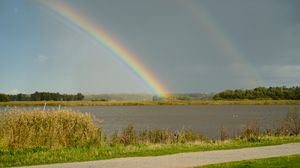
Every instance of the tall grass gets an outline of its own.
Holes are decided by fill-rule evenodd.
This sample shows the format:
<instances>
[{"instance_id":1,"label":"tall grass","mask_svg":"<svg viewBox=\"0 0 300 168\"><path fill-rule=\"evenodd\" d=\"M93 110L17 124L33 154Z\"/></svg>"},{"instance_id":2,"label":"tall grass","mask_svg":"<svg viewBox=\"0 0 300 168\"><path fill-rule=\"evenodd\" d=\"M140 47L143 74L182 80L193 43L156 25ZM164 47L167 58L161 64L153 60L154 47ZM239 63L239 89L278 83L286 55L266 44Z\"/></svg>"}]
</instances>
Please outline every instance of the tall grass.
<instances>
[{"instance_id":1,"label":"tall grass","mask_svg":"<svg viewBox=\"0 0 300 168\"><path fill-rule=\"evenodd\" d=\"M0 149L18 149L36 147L54 148L88 146L103 146L108 145L113 146L117 145L158 144L173 144L188 143L200 141L210 141L207 137L203 135L194 133L192 130L179 130L174 132L166 130L147 130L137 131L133 125L128 125L128 127L116 132L108 137L104 134L102 128L97 126L93 117L89 114L67 109L61 110L55 110L43 111L38 109L32 110L14 109L10 111L0 113ZM285 119L281 127L274 130L270 130L262 131L257 122L248 123L246 127L235 137L250 142L258 142L264 136L278 136L299 135L300 125L300 121L296 110L290 110ZM220 131L220 139L224 141L229 138L228 130L223 127Z\"/></svg>"},{"instance_id":2,"label":"tall grass","mask_svg":"<svg viewBox=\"0 0 300 168\"><path fill-rule=\"evenodd\" d=\"M117 157L140 156L159 155L183 152L203 151L221 149L233 149L237 148L280 144L294 142L300 142L299 133L299 117L295 114L297 110L291 110L285 118L283 126L276 130L272 130L265 132L261 130L257 122L250 123L234 139L228 139L228 132L226 128L222 127L221 132L221 141L215 140L210 140L205 136L193 133L191 130L181 130L174 132L166 130L147 130L137 131L132 124L122 130L114 133L110 137L106 137L101 128L96 127L96 124L91 115L71 110L53 110L47 111L37 110L21 110L15 109L10 111L0 113L0 167L5 166L15 166L64 162L115 158Z\"/></svg>"},{"instance_id":3,"label":"tall grass","mask_svg":"<svg viewBox=\"0 0 300 168\"><path fill-rule=\"evenodd\" d=\"M205 141L209 139L206 136L199 134L194 133L192 130L184 130L184 129L177 131L173 132L166 130L150 130L136 131L133 125L129 124L128 127L119 132L115 132L111 137L110 143L111 145L122 144L126 145L141 144L169 144L184 143L200 141Z\"/></svg>"},{"instance_id":4,"label":"tall grass","mask_svg":"<svg viewBox=\"0 0 300 168\"><path fill-rule=\"evenodd\" d=\"M10 111L1 113L0 116L0 149L16 149L36 147L57 148L67 147L111 145L111 146L118 145L152 144L166 144L183 143L208 140L206 136L194 133L190 130L184 130L184 129L174 132L166 130L150 130L136 131L133 125L128 125L128 127L118 132L116 132L107 138L102 129L96 126L92 116L88 114L66 109L62 110L55 110L43 111L38 109L32 110L25 110L15 109Z\"/></svg>"},{"instance_id":5,"label":"tall grass","mask_svg":"<svg viewBox=\"0 0 300 168\"><path fill-rule=\"evenodd\" d=\"M27 110L20 110L16 109L11 111L2 113L0 117L0 148L10 148L15 149L31 147L46 147L51 148L70 147L87 145L92 144L99 143L101 139L101 129L96 127L91 116L86 113L82 113L70 110L58 110L42 111L37 109L29 111Z\"/></svg>"}]
</instances>

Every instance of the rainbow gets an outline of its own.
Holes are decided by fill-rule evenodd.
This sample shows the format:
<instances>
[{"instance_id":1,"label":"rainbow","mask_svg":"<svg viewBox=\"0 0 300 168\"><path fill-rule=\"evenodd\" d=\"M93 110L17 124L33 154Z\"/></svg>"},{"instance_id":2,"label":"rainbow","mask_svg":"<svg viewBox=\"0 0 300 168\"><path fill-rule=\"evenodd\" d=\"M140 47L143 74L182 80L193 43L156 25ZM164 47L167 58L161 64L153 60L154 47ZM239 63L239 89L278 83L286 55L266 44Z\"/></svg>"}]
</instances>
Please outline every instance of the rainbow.
<instances>
[{"instance_id":1,"label":"rainbow","mask_svg":"<svg viewBox=\"0 0 300 168\"><path fill-rule=\"evenodd\" d=\"M193 1L176 1L180 7L185 7L185 9L190 15L196 24L202 28L209 34L210 40L216 44L216 49L226 57L226 61L231 62L231 69L234 77L240 78L244 78L241 83L246 88L258 86L263 84L258 73L257 73L256 69L246 57L245 55L239 48L232 39L229 34L224 31L221 26L217 24L211 16L210 16L208 11L203 7L202 7L201 3L197 3Z\"/></svg>"},{"instance_id":2,"label":"rainbow","mask_svg":"<svg viewBox=\"0 0 300 168\"><path fill-rule=\"evenodd\" d=\"M126 48L119 42L110 35L102 28L100 26L96 25L83 16L77 11L70 6L64 3L56 1L43 1L42 3L75 25L87 33L96 40L103 46L111 51L115 57L129 67L146 85L155 94L162 97L166 97L169 96L169 92L159 81L138 59L137 56Z\"/></svg>"}]
</instances>

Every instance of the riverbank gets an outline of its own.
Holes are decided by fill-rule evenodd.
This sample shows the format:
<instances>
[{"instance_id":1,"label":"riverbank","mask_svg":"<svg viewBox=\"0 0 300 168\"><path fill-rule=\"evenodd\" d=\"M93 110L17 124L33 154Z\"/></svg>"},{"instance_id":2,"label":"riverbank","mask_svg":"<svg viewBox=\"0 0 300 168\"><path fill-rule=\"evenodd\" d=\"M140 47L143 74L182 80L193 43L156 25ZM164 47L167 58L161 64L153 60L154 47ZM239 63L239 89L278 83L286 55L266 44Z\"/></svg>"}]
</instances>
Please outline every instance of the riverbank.
<instances>
[{"instance_id":1,"label":"riverbank","mask_svg":"<svg viewBox=\"0 0 300 168\"><path fill-rule=\"evenodd\" d=\"M0 106L44 106L45 104L48 106L60 106L58 105L65 106L133 106L156 105L300 105L300 100L196 100L186 101L182 100L182 101L177 100L171 101L173 100L169 100L165 101L18 101L4 102L0 102Z\"/></svg>"},{"instance_id":2,"label":"riverbank","mask_svg":"<svg viewBox=\"0 0 300 168\"><path fill-rule=\"evenodd\" d=\"M82 113L68 109L44 111L37 109L31 110L17 109L13 109L4 113L0 113L0 167L46 164L108 159L125 157L142 156L155 156L187 152L205 151L227 149L235 149L249 147L276 145L296 142L300 142L300 138L298 130L294 125L298 123L299 119L294 111L288 113L285 120L287 121L282 127L272 130L261 131L257 125L250 126L243 129L235 138L229 139L228 134L226 130L220 130L220 140L213 140L208 138L204 135L195 133L191 130L179 130L175 132L166 130L152 130L148 129L138 131L131 125L109 136L105 134L105 130L100 127L96 127L93 117L87 113Z\"/></svg>"},{"instance_id":3,"label":"riverbank","mask_svg":"<svg viewBox=\"0 0 300 168\"><path fill-rule=\"evenodd\" d=\"M287 136L277 137L269 136L259 137L260 141L250 141L243 139L234 139L223 141L217 141L197 142L181 144L154 144L132 145L120 145L112 146L108 145L98 146L80 147L76 147L57 149L53 149L37 147L33 148L27 148L16 150L0 150L0 167L21 166L31 165L50 164L57 163L76 162L96 160L103 160L115 158L119 158L139 156L156 156L188 152L211 151L215 150L232 149L237 149L249 147L267 146L284 144L296 142L300 142L300 136Z\"/></svg>"}]
</instances>

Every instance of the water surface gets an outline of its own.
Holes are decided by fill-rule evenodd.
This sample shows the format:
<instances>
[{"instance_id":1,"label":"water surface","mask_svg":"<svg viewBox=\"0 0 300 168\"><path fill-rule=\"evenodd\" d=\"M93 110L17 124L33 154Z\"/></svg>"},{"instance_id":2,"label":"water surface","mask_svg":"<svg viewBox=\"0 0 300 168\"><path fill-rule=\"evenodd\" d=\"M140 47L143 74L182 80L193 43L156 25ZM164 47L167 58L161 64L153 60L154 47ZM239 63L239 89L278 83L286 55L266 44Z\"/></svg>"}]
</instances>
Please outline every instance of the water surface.
<instances>
[{"instance_id":1,"label":"water surface","mask_svg":"<svg viewBox=\"0 0 300 168\"><path fill-rule=\"evenodd\" d=\"M84 112L88 112L103 120L103 126L108 132L112 132L114 130L119 130L125 127L129 124L134 124L137 129L167 129L172 131L179 130L183 128L187 129L191 129L196 132L205 134L212 138L218 138L221 127L225 127L230 133L232 137L248 124L251 124L256 121L262 129L265 129L278 127L290 108L300 108L300 105L193 105L187 106L188 105L178 106L119 106L107 107L103 106L95 107L71 107L74 109Z\"/></svg>"}]
</instances>

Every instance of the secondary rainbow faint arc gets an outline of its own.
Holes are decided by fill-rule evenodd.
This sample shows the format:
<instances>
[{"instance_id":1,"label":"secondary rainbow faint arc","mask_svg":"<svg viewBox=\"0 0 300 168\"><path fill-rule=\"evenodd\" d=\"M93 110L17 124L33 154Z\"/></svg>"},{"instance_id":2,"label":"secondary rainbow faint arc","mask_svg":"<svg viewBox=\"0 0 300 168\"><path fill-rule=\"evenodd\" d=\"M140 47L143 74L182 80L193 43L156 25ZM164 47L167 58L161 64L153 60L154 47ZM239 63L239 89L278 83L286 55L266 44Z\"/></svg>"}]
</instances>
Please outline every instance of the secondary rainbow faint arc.
<instances>
[{"instance_id":1,"label":"secondary rainbow faint arc","mask_svg":"<svg viewBox=\"0 0 300 168\"><path fill-rule=\"evenodd\" d=\"M167 97L170 93L146 67L138 60L134 53L133 53L120 44L117 40L113 39L104 29L99 26L94 24L71 7L67 4L55 1L42 1L45 5L54 11L58 13L79 27L86 32L111 51L115 54L115 56L123 62L141 78L144 82L155 94L163 97Z\"/></svg>"}]
</instances>

